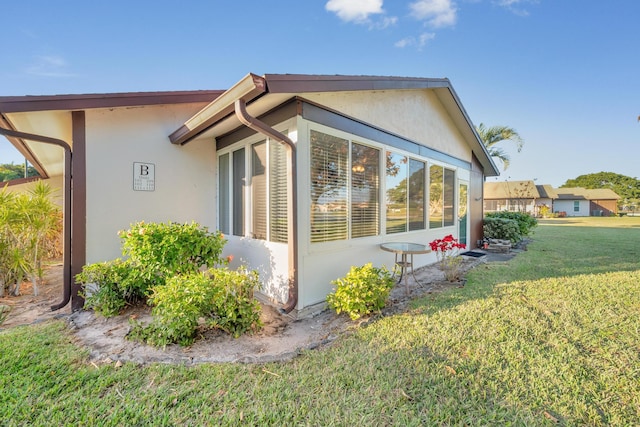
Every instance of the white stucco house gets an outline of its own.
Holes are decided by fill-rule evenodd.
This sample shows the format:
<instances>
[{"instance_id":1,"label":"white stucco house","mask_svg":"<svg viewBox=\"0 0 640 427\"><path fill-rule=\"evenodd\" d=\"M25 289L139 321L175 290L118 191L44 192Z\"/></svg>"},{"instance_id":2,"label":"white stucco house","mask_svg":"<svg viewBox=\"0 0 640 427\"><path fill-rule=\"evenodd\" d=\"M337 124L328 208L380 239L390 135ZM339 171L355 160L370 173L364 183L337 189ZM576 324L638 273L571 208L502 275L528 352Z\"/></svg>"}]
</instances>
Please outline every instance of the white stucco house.
<instances>
[{"instance_id":1,"label":"white stucco house","mask_svg":"<svg viewBox=\"0 0 640 427\"><path fill-rule=\"evenodd\" d=\"M261 273L261 298L300 314L323 302L331 289L330 281L344 275L351 266L371 263L393 267L393 255L379 249L382 242L405 241L425 244L450 233L471 245L482 238L483 179L499 174L448 79L361 76L263 75L248 74L228 90L43 96L0 97L0 130L52 184L64 190L66 231L65 252L66 293L75 310L83 305L73 278L86 264L120 257L118 231L135 222L197 222L213 230L220 229L228 239L224 254L235 256L231 268L244 264ZM436 261L435 254L415 256L416 267Z\"/></svg>"}]
</instances>

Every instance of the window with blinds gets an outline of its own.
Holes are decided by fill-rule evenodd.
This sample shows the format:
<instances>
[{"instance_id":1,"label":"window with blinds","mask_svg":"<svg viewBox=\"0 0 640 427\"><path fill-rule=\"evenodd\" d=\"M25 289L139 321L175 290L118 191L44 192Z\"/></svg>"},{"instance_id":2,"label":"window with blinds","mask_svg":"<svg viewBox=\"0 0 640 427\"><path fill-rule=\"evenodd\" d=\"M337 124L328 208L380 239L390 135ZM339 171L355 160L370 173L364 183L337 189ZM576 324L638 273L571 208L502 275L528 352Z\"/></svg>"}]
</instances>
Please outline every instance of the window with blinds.
<instances>
[{"instance_id":1,"label":"window with blinds","mask_svg":"<svg viewBox=\"0 0 640 427\"><path fill-rule=\"evenodd\" d=\"M354 238L379 235L379 178L380 150L353 142L351 152L351 237Z\"/></svg>"},{"instance_id":2,"label":"window with blinds","mask_svg":"<svg viewBox=\"0 0 640 427\"><path fill-rule=\"evenodd\" d=\"M269 240L273 242L288 243L288 180L287 157L287 148L282 144L274 141L270 141L269 146L269 225L270 233Z\"/></svg>"},{"instance_id":3,"label":"window with blinds","mask_svg":"<svg viewBox=\"0 0 640 427\"><path fill-rule=\"evenodd\" d=\"M262 141L251 146L251 204L252 216L252 237L258 239L267 240L267 178L267 146L266 141Z\"/></svg>"},{"instance_id":4,"label":"window with blinds","mask_svg":"<svg viewBox=\"0 0 640 427\"><path fill-rule=\"evenodd\" d=\"M347 169L349 153L349 141L344 139L312 130L310 134L310 148L311 154L310 158L311 200L311 242L315 243L346 239L348 235L348 217L347 196L348 174Z\"/></svg>"}]
</instances>

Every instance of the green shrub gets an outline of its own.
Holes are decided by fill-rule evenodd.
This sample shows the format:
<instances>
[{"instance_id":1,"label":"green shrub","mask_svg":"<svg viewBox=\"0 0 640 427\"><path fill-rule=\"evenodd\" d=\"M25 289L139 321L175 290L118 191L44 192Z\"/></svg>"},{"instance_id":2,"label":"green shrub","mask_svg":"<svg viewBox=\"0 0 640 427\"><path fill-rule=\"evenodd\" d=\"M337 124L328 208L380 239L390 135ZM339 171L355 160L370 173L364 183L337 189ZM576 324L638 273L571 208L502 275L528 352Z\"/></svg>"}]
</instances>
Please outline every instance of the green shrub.
<instances>
[{"instance_id":1,"label":"green shrub","mask_svg":"<svg viewBox=\"0 0 640 427\"><path fill-rule=\"evenodd\" d=\"M128 304L132 304L146 297L146 286L136 286L136 281L132 278L138 270L130 262L119 259L111 261L91 264L84 266L82 272L76 275L76 281L84 285L82 293L85 300L85 307L94 309L98 313L106 317L116 316Z\"/></svg>"},{"instance_id":2,"label":"green shrub","mask_svg":"<svg viewBox=\"0 0 640 427\"><path fill-rule=\"evenodd\" d=\"M210 233L206 227L202 227L194 222L189 224L167 223L150 223L141 222L131 225L129 230L118 232L123 242L123 255L128 257L136 264L162 277L168 277L178 274L183 274L196 272L203 266L213 267L225 263L220 257L225 243L224 237L221 232Z\"/></svg>"},{"instance_id":3,"label":"green shrub","mask_svg":"<svg viewBox=\"0 0 640 427\"><path fill-rule=\"evenodd\" d=\"M486 215L487 218L500 218L512 220L516 221L518 226L521 237L525 237L531 234L538 223L537 219L531 215L527 213L519 212L502 211L498 212L491 212Z\"/></svg>"},{"instance_id":4,"label":"green shrub","mask_svg":"<svg viewBox=\"0 0 640 427\"><path fill-rule=\"evenodd\" d=\"M370 263L360 267L353 266L344 278L337 279L331 283L335 286L335 291L327 296L327 302L330 308L334 309L338 314L344 312L348 314L352 320L379 310L385 306L386 301L393 286L393 280L389 271L385 268L376 268Z\"/></svg>"},{"instance_id":5,"label":"green shrub","mask_svg":"<svg viewBox=\"0 0 640 427\"><path fill-rule=\"evenodd\" d=\"M189 345L195 340L199 324L199 319L204 318L208 326L221 329L237 337L251 330L260 329L260 305L253 297L253 292L259 285L257 272L231 271L221 267L204 273L194 273L174 276L168 279L165 285L155 287L148 301L153 306L152 313L153 321L147 326L135 322L129 337L157 346L163 346L173 343Z\"/></svg>"},{"instance_id":6,"label":"green shrub","mask_svg":"<svg viewBox=\"0 0 640 427\"><path fill-rule=\"evenodd\" d=\"M490 217L485 217L483 228L484 238L508 240L514 243L518 242L522 239L517 222L511 219Z\"/></svg>"},{"instance_id":7,"label":"green shrub","mask_svg":"<svg viewBox=\"0 0 640 427\"><path fill-rule=\"evenodd\" d=\"M132 225L129 230L118 232L123 241L122 254L129 257L126 261L118 260L84 266L82 272L76 276L76 280L86 286L92 283L97 287L90 292L85 289L86 305L106 317L117 315L127 305L145 302L152 288L164 285L167 279L174 276L197 272L203 266L210 267L227 264L220 257L225 242L224 237L220 232L212 233L195 223L186 224L168 223L148 223L140 222Z\"/></svg>"},{"instance_id":8,"label":"green shrub","mask_svg":"<svg viewBox=\"0 0 640 427\"><path fill-rule=\"evenodd\" d=\"M237 337L252 330L256 330L262 327L260 319L260 305L254 297L254 291L260 287L257 271L248 272L242 268L237 271L225 269L214 269L212 273L216 289L213 300L213 309L209 321L209 325L223 330Z\"/></svg>"}]
</instances>

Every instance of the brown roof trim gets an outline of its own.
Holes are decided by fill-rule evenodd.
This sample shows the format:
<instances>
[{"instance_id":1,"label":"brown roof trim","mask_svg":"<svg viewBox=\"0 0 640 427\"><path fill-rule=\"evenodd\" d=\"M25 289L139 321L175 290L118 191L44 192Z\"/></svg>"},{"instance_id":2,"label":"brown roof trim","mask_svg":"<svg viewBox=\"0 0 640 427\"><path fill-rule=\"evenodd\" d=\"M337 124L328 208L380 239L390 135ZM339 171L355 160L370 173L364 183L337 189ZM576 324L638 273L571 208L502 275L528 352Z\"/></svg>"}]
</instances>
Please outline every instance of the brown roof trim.
<instances>
[{"instance_id":1,"label":"brown roof trim","mask_svg":"<svg viewBox=\"0 0 640 427\"><path fill-rule=\"evenodd\" d=\"M234 114L234 102L238 99L242 99L246 104L265 93L267 88L263 78L254 74L250 73L215 99L193 116L179 128L169 135L170 142L177 145L183 145L207 130L212 126L230 115Z\"/></svg>"},{"instance_id":2,"label":"brown roof trim","mask_svg":"<svg viewBox=\"0 0 640 427\"><path fill-rule=\"evenodd\" d=\"M33 176L31 177L14 179L9 181L4 181L0 182L0 190L6 186L11 186L23 184L35 181L43 180L43 178L39 176Z\"/></svg>"},{"instance_id":3,"label":"brown roof trim","mask_svg":"<svg viewBox=\"0 0 640 427\"><path fill-rule=\"evenodd\" d=\"M98 108L106 108L151 105L210 102L225 92L221 90L202 90L198 91L139 92L98 94L59 95L43 96L16 96L0 97L0 113L12 113L32 111L71 110L80 110Z\"/></svg>"},{"instance_id":4,"label":"brown roof trim","mask_svg":"<svg viewBox=\"0 0 640 427\"><path fill-rule=\"evenodd\" d=\"M269 93L294 93L319 92L377 90L442 88L451 86L449 79L445 78L425 78L382 76L327 75L276 74L275 74L265 74Z\"/></svg>"}]
</instances>

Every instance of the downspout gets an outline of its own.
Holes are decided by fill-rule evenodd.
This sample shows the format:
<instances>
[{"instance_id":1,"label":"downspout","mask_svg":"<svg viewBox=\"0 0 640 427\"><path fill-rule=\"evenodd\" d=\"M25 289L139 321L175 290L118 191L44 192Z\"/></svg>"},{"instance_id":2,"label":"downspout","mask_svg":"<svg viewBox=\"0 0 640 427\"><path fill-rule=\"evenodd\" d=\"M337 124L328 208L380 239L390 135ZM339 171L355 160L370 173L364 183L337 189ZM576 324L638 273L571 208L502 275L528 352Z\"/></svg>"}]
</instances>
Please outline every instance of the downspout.
<instances>
[{"instance_id":1,"label":"downspout","mask_svg":"<svg viewBox=\"0 0 640 427\"><path fill-rule=\"evenodd\" d=\"M56 145L64 149L64 184L63 189L64 197L63 218L64 216L63 230L64 238L63 261L63 300L58 304L51 306L52 311L59 310L68 304L71 298L71 197L71 176L72 154L70 146L64 141L59 139L16 131L0 127L0 134L7 136L40 142L42 143Z\"/></svg>"},{"instance_id":2,"label":"downspout","mask_svg":"<svg viewBox=\"0 0 640 427\"><path fill-rule=\"evenodd\" d=\"M297 170L296 147L293 141L285 135L277 131L263 122L252 116L247 112L245 100L237 99L234 103L234 107L235 113L240 122L251 129L268 137L276 140L285 145L288 152L290 163L290 188L287 207L289 219L288 224L288 254L289 276L288 297L287 301L280 310L283 313L289 313L294 309L297 304L298 296L298 265L297 248L298 244L297 209Z\"/></svg>"}]
</instances>

